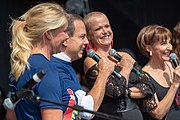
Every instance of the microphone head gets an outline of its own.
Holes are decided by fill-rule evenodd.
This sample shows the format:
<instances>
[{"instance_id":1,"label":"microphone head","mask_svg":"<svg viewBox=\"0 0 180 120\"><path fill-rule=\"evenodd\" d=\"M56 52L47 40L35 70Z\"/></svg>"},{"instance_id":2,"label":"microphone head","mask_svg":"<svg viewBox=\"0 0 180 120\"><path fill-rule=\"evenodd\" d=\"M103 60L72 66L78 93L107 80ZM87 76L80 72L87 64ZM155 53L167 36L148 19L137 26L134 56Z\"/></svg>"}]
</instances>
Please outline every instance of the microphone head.
<instances>
[{"instance_id":1,"label":"microphone head","mask_svg":"<svg viewBox=\"0 0 180 120\"><path fill-rule=\"evenodd\" d=\"M87 53L87 56L91 58L93 58L95 56L96 52L94 50L90 49L89 49Z\"/></svg>"},{"instance_id":2,"label":"microphone head","mask_svg":"<svg viewBox=\"0 0 180 120\"><path fill-rule=\"evenodd\" d=\"M171 53L169 57L170 57L170 61L174 69L175 68L179 65L179 62L176 54L175 53Z\"/></svg>"},{"instance_id":3,"label":"microphone head","mask_svg":"<svg viewBox=\"0 0 180 120\"><path fill-rule=\"evenodd\" d=\"M171 53L170 56L171 61L172 60L176 60L177 59L177 55L175 53Z\"/></svg>"},{"instance_id":4,"label":"microphone head","mask_svg":"<svg viewBox=\"0 0 180 120\"><path fill-rule=\"evenodd\" d=\"M15 104L13 104L10 98L6 98L3 103L4 108L7 110L14 110L15 106Z\"/></svg>"},{"instance_id":5,"label":"microphone head","mask_svg":"<svg viewBox=\"0 0 180 120\"><path fill-rule=\"evenodd\" d=\"M39 83L46 73L46 72L47 71L44 70L40 71L40 72L33 75L33 80L38 83ZM30 82L29 85L33 82L29 81ZM28 86L31 88L33 86ZM26 85L26 87L27 87L27 86Z\"/></svg>"},{"instance_id":6,"label":"microphone head","mask_svg":"<svg viewBox=\"0 0 180 120\"><path fill-rule=\"evenodd\" d=\"M114 56L115 56L116 52L116 50L115 49L111 49L110 51L109 49L109 55Z\"/></svg>"},{"instance_id":7,"label":"microphone head","mask_svg":"<svg viewBox=\"0 0 180 120\"><path fill-rule=\"evenodd\" d=\"M42 79L46 73L46 72L47 71L43 70L38 73L37 72L37 76L40 78L38 79Z\"/></svg>"}]
</instances>

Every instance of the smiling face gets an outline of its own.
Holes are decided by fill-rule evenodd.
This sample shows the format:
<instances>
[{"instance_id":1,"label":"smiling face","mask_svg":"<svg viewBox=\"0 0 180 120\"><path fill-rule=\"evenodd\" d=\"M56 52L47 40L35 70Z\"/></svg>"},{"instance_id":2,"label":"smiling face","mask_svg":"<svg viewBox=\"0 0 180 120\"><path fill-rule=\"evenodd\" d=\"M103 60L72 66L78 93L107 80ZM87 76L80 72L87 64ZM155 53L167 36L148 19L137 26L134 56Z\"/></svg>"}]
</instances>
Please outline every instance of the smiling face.
<instances>
[{"instance_id":1,"label":"smiling face","mask_svg":"<svg viewBox=\"0 0 180 120\"><path fill-rule=\"evenodd\" d=\"M70 37L67 41L67 46L65 52L72 60L72 61L82 58L83 54L83 52L87 44L89 43L87 38L86 35L86 31L85 24L80 20L75 20L74 23L75 30L73 36Z\"/></svg>"},{"instance_id":2,"label":"smiling face","mask_svg":"<svg viewBox=\"0 0 180 120\"><path fill-rule=\"evenodd\" d=\"M165 27L157 25L149 25L144 27L143 27L140 31L137 38L137 45L141 53L147 57L152 61L156 62L157 63L158 61L163 62L169 60L169 55L172 50L171 39L172 41L172 35L169 29ZM152 56L151 54L152 52Z\"/></svg>"},{"instance_id":3,"label":"smiling face","mask_svg":"<svg viewBox=\"0 0 180 120\"><path fill-rule=\"evenodd\" d=\"M89 24L88 35L88 39L94 44L96 48L102 48L104 46L111 46L113 37L113 33L108 19L104 14L96 14L92 16L93 17L89 19Z\"/></svg>"},{"instance_id":4,"label":"smiling face","mask_svg":"<svg viewBox=\"0 0 180 120\"><path fill-rule=\"evenodd\" d=\"M169 60L169 56L172 50L171 40L172 39L169 38L165 39L159 40L152 44L154 45L150 46L149 45L149 50L153 52L152 53L151 59L155 58L156 59L157 59L161 61L168 61Z\"/></svg>"}]
</instances>

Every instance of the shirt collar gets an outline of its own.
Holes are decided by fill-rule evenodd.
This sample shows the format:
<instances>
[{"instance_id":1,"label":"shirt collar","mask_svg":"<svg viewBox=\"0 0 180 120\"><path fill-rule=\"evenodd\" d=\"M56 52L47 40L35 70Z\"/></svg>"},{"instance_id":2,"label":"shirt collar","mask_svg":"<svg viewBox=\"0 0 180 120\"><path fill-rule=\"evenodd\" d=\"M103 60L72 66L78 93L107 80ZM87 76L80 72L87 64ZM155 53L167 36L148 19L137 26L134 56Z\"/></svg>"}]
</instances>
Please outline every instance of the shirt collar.
<instances>
[{"instance_id":1,"label":"shirt collar","mask_svg":"<svg viewBox=\"0 0 180 120\"><path fill-rule=\"evenodd\" d=\"M54 58L55 57L62 60L69 62L71 62L71 58L67 56L64 52L59 52L61 53L53 54Z\"/></svg>"}]
</instances>

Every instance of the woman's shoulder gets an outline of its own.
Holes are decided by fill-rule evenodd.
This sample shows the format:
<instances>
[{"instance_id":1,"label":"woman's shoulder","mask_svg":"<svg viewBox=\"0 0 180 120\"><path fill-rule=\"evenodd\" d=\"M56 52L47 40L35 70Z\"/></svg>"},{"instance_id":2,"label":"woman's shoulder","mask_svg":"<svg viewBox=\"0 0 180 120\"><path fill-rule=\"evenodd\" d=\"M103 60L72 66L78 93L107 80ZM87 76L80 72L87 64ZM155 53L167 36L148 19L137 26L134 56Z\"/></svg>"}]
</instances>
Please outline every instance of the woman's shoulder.
<instances>
[{"instance_id":1,"label":"woman's shoulder","mask_svg":"<svg viewBox=\"0 0 180 120\"><path fill-rule=\"evenodd\" d=\"M36 66L41 65L47 64L46 65L50 63L50 59L49 61L44 55L40 54L32 54L29 58L29 60L28 60L31 65L38 65Z\"/></svg>"},{"instance_id":2,"label":"woman's shoulder","mask_svg":"<svg viewBox=\"0 0 180 120\"><path fill-rule=\"evenodd\" d=\"M36 71L44 70L47 71L56 71L56 67L53 65L51 61L41 54L32 54L29 59L30 69Z\"/></svg>"},{"instance_id":3,"label":"woman's shoulder","mask_svg":"<svg viewBox=\"0 0 180 120\"><path fill-rule=\"evenodd\" d=\"M146 72L148 72L150 68L146 65L144 66L143 66L142 70Z\"/></svg>"},{"instance_id":4,"label":"woman's shoulder","mask_svg":"<svg viewBox=\"0 0 180 120\"><path fill-rule=\"evenodd\" d=\"M142 69L142 71L146 73L148 76L152 77L153 75L154 70L150 67L147 65L145 65Z\"/></svg>"},{"instance_id":5,"label":"woman's shoulder","mask_svg":"<svg viewBox=\"0 0 180 120\"><path fill-rule=\"evenodd\" d=\"M97 63L91 58L90 57L86 57L84 61L84 66L83 64L84 68L84 69L85 74L88 70L90 68L95 64Z\"/></svg>"}]
</instances>

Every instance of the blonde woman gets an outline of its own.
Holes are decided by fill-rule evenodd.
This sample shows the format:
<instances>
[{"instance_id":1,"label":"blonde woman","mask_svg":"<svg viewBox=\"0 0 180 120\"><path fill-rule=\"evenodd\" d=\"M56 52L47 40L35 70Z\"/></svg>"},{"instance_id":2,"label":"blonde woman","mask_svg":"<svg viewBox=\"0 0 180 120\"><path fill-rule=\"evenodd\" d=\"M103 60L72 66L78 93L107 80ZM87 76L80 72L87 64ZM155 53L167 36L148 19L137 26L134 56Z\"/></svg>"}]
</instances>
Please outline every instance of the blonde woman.
<instances>
[{"instance_id":1,"label":"blonde woman","mask_svg":"<svg viewBox=\"0 0 180 120\"><path fill-rule=\"evenodd\" d=\"M124 52L118 52L122 57L121 61L120 62L118 61L113 57L109 55L109 50L113 49L112 48L113 38L113 31L112 31L110 23L107 17L104 13L98 11L94 11L87 14L84 19L86 25L87 33L87 37L89 41L89 45L87 49L90 48L95 50L98 55L102 57L104 54L105 58L107 58L111 65L115 67L116 72L120 73L123 76L120 78L112 77L112 76L107 79L108 83L107 81L105 96L101 105L99 109L99 111L103 112L122 117L122 119L131 120L143 120L142 114L141 113L135 101L129 98L135 96L139 97L139 93L141 96L141 91L140 93L139 89L134 88L128 91L127 92L129 85L129 79L133 65L134 65L135 61L130 55ZM84 71L86 75L87 80L91 88L96 80L98 73L97 69L97 64L94 60L89 57L86 57L84 63ZM102 120L101 118L95 117L94 120ZM134 91L133 89L137 90L137 92L132 92ZM144 97L143 94L142 97Z\"/></svg>"},{"instance_id":2,"label":"blonde woman","mask_svg":"<svg viewBox=\"0 0 180 120\"><path fill-rule=\"evenodd\" d=\"M59 79L58 74L55 68L51 64L50 59L52 54L59 52L61 47L61 43L69 38L66 32L68 25L67 21L68 15L61 6L55 3L40 3L30 9L17 19L13 19L11 26L12 39L11 44L11 64L10 87L10 92L15 92L20 89L21 89L24 84L26 84L29 79L31 79L34 74L42 70L46 70L46 74L39 84L37 84L33 90L35 94L36 94L45 99L51 100L57 102L62 102L62 91L61 82ZM34 119L39 120L43 119L44 120L58 120L63 118L63 107L59 106L45 102L37 102L27 99L19 101L15 108L15 114L13 111L7 111L7 119L16 119L15 115L16 115L18 120L23 120L25 119L30 120Z\"/></svg>"}]
</instances>

